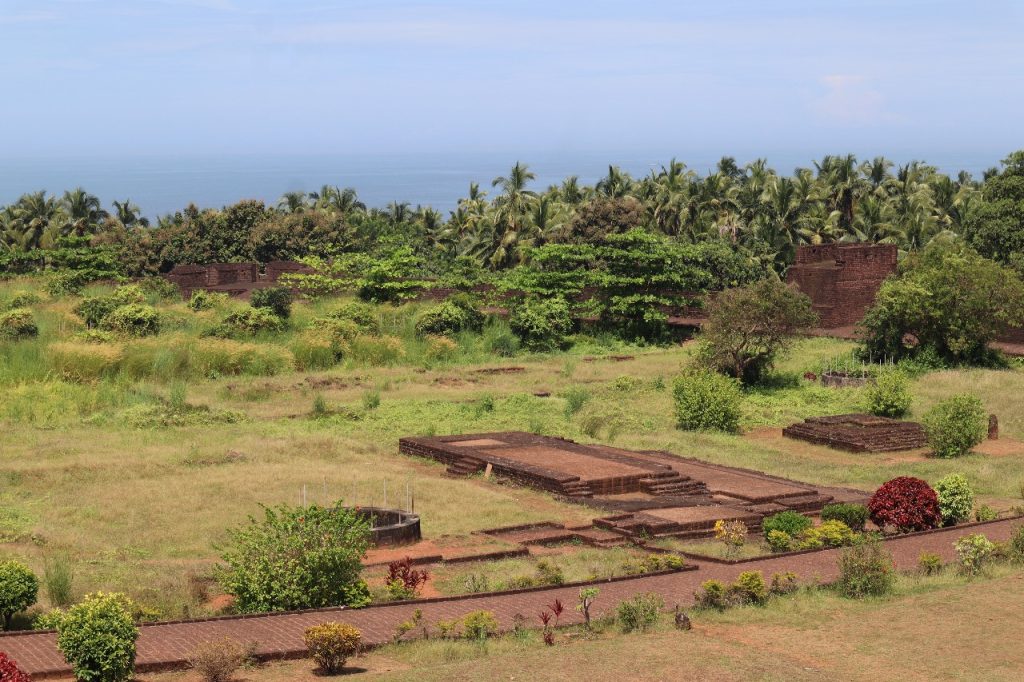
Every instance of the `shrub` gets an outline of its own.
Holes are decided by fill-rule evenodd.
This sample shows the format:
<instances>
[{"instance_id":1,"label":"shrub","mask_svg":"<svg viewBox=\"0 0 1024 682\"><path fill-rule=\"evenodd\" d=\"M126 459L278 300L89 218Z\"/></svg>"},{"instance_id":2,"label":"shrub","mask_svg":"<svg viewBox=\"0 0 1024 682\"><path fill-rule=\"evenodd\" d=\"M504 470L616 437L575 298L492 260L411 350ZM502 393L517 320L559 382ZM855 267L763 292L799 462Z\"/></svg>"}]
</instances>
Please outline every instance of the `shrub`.
<instances>
[{"instance_id":1,"label":"shrub","mask_svg":"<svg viewBox=\"0 0 1024 682\"><path fill-rule=\"evenodd\" d=\"M84 321L89 328L98 327L109 314L119 306L111 296L87 297L74 307L74 313Z\"/></svg>"},{"instance_id":2,"label":"shrub","mask_svg":"<svg viewBox=\"0 0 1024 682\"><path fill-rule=\"evenodd\" d=\"M974 504L974 494L966 477L961 474L949 474L937 482L935 488L940 512L944 525L951 526L970 519Z\"/></svg>"},{"instance_id":3,"label":"shrub","mask_svg":"<svg viewBox=\"0 0 1024 682\"><path fill-rule=\"evenodd\" d=\"M309 627L304 632L304 641L311 657L320 667L322 671L328 674L336 674L342 671L347 660L358 652L361 639L361 632L354 627L343 623L333 622L327 622L322 624Z\"/></svg>"},{"instance_id":4,"label":"shrub","mask_svg":"<svg viewBox=\"0 0 1024 682\"><path fill-rule=\"evenodd\" d=\"M471 301L462 297L454 297L430 308L423 313L418 320L415 327L416 334L421 337L433 335L444 336L450 336L463 331L481 331L484 320L484 315L472 305Z\"/></svg>"},{"instance_id":5,"label":"shrub","mask_svg":"<svg viewBox=\"0 0 1024 682\"><path fill-rule=\"evenodd\" d=\"M868 384L866 391L866 396L869 412L875 415L892 418L902 417L908 412L912 401L908 379L903 372L893 369L888 369L879 373L873 382Z\"/></svg>"},{"instance_id":6,"label":"shrub","mask_svg":"<svg viewBox=\"0 0 1024 682\"><path fill-rule=\"evenodd\" d=\"M291 290L285 287L275 286L266 288L253 290L251 296L251 307L259 309L267 309L280 319L287 319L290 317L292 301L292 294Z\"/></svg>"},{"instance_id":7,"label":"shrub","mask_svg":"<svg viewBox=\"0 0 1024 682\"><path fill-rule=\"evenodd\" d=\"M987 417L980 399L967 393L953 396L935 405L925 416L923 422L930 446L936 456L946 458L964 455L984 440L987 434Z\"/></svg>"},{"instance_id":8,"label":"shrub","mask_svg":"<svg viewBox=\"0 0 1024 682\"><path fill-rule=\"evenodd\" d=\"M992 521L998 519L998 513L988 505L981 505L974 510L974 517L976 521L981 522Z\"/></svg>"},{"instance_id":9,"label":"shrub","mask_svg":"<svg viewBox=\"0 0 1024 682\"><path fill-rule=\"evenodd\" d=\"M730 602L743 605L748 604L762 604L768 598L768 588L762 573L758 571L748 571L740 573L736 580L728 589L728 597Z\"/></svg>"},{"instance_id":10,"label":"shrub","mask_svg":"<svg viewBox=\"0 0 1024 682\"><path fill-rule=\"evenodd\" d=\"M853 503L832 503L824 506L821 512L821 517L822 521L826 521L835 520L843 523L855 532L863 532L865 526L869 515L867 507L865 505Z\"/></svg>"},{"instance_id":11,"label":"shrub","mask_svg":"<svg viewBox=\"0 0 1024 682\"><path fill-rule=\"evenodd\" d=\"M929 576L939 574L943 567L943 562L941 557L937 554L926 552L922 552L919 557L918 562L918 566L922 573Z\"/></svg>"},{"instance_id":12,"label":"shrub","mask_svg":"<svg viewBox=\"0 0 1024 682\"><path fill-rule=\"evenodd\" d=\"M318 506L296 507L282 505L275 507L264 507L263 519L250 517L248 524L229 532L230 544L221 557L227 566L219 566L216 575L224 590L236 598L235 608L244 613L311 608L340 605L362 606L368 599L366 584L358 577L362 567L360 561L369 544L369 522L357 513L338 505L332 508Z\"/></svg>"},{"instance_id":13,"label":"shrub","mask_svg":"<svg viewBox=\"0 0 1024 682\"><path fill-rule=\"evenodd\" d=\"M504 328L501 328L496 331L490 332L486 332L484 340L484 345L487 352L503 357L513 357L518 353L520 346L520 342L517 336Z\"/></svg>"},{"instance_id":14,"label":"shrub","mask_svg":"<svg viewBox=\"0 0 1024 682\"><path fill-rule=\"evenodd\" d=\"M1024 562L1024 525L1019 525L1014 528L1010 541L1009 539L1008 547L1011 557L1018 562Z\"/></svg>"},{"instance_id":15,"label":"shrub","mask_svg":"<svg viewBox=\"0 0 1024 682\"><path fill-rule=\"evenodd\" d=\"M8 303L8 309L27 308L42 301L42 297L33 292L23 291L16 291Z\"/></svg>"},{"instance_id":16,"label":"shrub","mask_svg":"<svg viewBox=\"0 0 1024 682\"><path fill-rule=\"evenodd\" d=\"M69 271L53 272L46 283L45 288L50 295L56 297L67 295L75 295L79 294L88 282L88 278L82 273Z\"/></svg>"},{"instance_id":17,"label":"shrub","mask_svg":"<svg viewBox=\"0 0 1024 682\"><path fill-rule=\"evenodd\" d=\"M429 578L428 572L424 570L417 570L413 568L410 558L406 556L405 560L390 562L388 566L388 573L385 583L392 598L397 599L414 599L419 591Z\"/></svg>"},{"instance_id":18,"label":"shrub","mask_svg":"<svg viewBox=\"0 0 1024 682\"><path fill-rule=\"evenodd\" d=\"M444 336L428 336L426 339L426 346L424 350L424 356L427 361L435 362L438 361L449 361L454 358L458 350L458 346L455 341Z\"/></svg>"},{"instance_id":19,"label":"shrub","mask_svg":"<svg viewBox=\"0 0 1024 682\"><path fill-rule=\"evenodd\" d=\"M14 308L0 315L0 340L16 340L34 337L38 335L38 327L30 310L26 308Z\"/></svg>"},{"instance_id":20,"label":"shrub","mask_svg":"<svg viewBox=\"0 0 1024 682\"><path fill-rule=\"evenodd\" d=\"M60 608L55 608L39 614L34 617L32 624L33 629L38 630L57 630L67 612Z\"/></svg>"},{"instance_id":21,"label":"shrub","mask_svg":"<svg viewBox=\"0 0 1024 682\"><path fill-rule=\"evenodd\" d=\"M563 298L554 297L545 299L530 298L522 300L512 307L509 319L509 327L527 349L535 351L549 351L566 347L569 343L568 336L572 328L572 315L568 304Z\"/></svg>"},{"instance_id":22,"label":"shrub","mask_svg":"<svg viewBox=\"0 0 1024 682\"><path fill-rule=\"evenodd\" d=\"M306 371L327 369L336 365L343 355L342 349L336 346L328 336L317 330L306 330L295 337L288 347L294 357L296 368L300 371Z\"/></svg>"},{"instance_id":23,"label":"shrub","mask_svg":"<svg viewBox=\"0 0 1024 682\"><path fill-rule=\"evenodd\" d=\"M625 634L636 630L645 631L657 623L661 609L664 607L664 601L660 595L651 592L638 595L629 600L621 601L616 610L617 621Z\"/></svg>"},{"instance_id":24,"label":"shrub","mask_svg":"<svg viewBox=\"0 0 1024 682\"><path fill-rule=\"evenodd\" d=\"M26 609L35 603L37 598L39 585L38 579L28 566L18 561L10 560L0 563L0 615L3 619L4 628L9 627L12 616Z\"/></svg>"},{"instance_id":25,"label":"shrub","mask_svg":"<svg viewBox=\"0 0 1024 682\"><path fill-rule=\"evenodd\" d=\"M891 526L902 532L916 531L937 527L942 520L935 491L923 480L912 477L897 477L882 485L869 500L868 507L871 520L880 528Z\"/></svg>"},{"instance_id":26,"label":"shrub","mask_svg":"<svg viewBox=\"0 0 1024 682\"><path fill-rule=\"evenodd\" d=\"M685 430L715 430L729 432L735 432L738 428L741 397L738 381L707 371L691 370L676 378L673 384L673 397L678 427Z\"/></svg>"},{"instance_id":27,"label":"shrub","mask_svg":"<svg viewBox=\"0 0 1024 682\"><path fill-rule=\"evenodd\" d=\"M97 344L103 344L112 343L116 340L116 336L109 332L97 329L88 329L74 335L73 339L82 343Z\"/></svg>"},{"instance_id":28,"label":"shrub","mask_svg":"<svg viewBox=\"0 0 1024 682\"><path fill-rule=\"evenodd\" d=\"M31 682L31 678L18 666L16 662L5 653L0 650L0 682Z\"/></svg>"},{"instance_id":29,"label":"shrub","mask_svg":"<svg viewBox=\"0 0 1024 682\"><path fill-rule=\"evenodd\" d=\"M122 682L131 679L136 655L136 640L139 632L132 618L131 602L123 595L95 593L69 609L58 625L57 645L70 665L77 680L85 682Z\"/></svg>"},{"instance_id":30,"label":"shrub","mask_svg":"<svg viewBox=\"0 0 1024 682\"><path fill-rule=\"evenodd\" d=\"M810 299L794 287L772 278L767 278L746 286L727 289L709 300L708 317L701 329L699 356L706 365L746 383L759 380L772 366L776 358L786 351L799 334L817 324L818 316L813 310Z\"/></svg>"},{"instance_id":31,"label":"shrub","mask_svg":"<svg viewBox=\"0 0 1024 682\"><path fill-rule=\"evenodd\" d=\"M712 579L703 582L699 590L694 596L697 608L723 610L727 605L727 586L719 580Z\"/></svg>"},{"instance_id":32,"label":"shrub","mask_svg":"<svg viewBox=\"0 0 1024 682\"><path fill-rule=\"evenodd\" d=\"M955 549L960 565L961 570L965 575L974 576L981 572L991 559L997 547L984 534L973 534L960 538L955 544Z\"/></svg>"},{"instance_id":33,"label":"shrub","mask_svg":"<svg viewBox=\"0 0 1024 682\"><path fill-rule=\"evenodd\" d=\"M766 538L773 531L780 531L792 537L796 537L804 531L813 525L812 520L806 516L794 511L786 510L764 518L762 522L762 529Z\"/></svg>"},{"instance_id":34,"label":"shrub","mask_svg":"<svg viewBox=\"0 0 1024 682\"><path fill-rule=\"evenodd\" d=\"M285 329L285 321L266 308L255 308L249 307L228 314L221 322L208 333L213 336L228 338L244 335L253 335L264 332L279 332Z\"/></svg>"},{"instance_id":35,"label":"shrub","mask_svg":"<svg viewBox=\"0 0 1024 682\"><path fill-rule=\"evenodd\" d=\"M771 581L768 590L770 595L780 596L793 593L799 588L799 576L792 572L786 572L784 573L776 573L772 575Z\"/></svg>"},{"instance_id":36,"label":"shrub","mask_svg":"<svg viewBox=\"0 0 1024 682\"><path fill-rule=\"evenodd\" d=\"M139 337L157 334L160 328L159 314L154 307L144 304L131 303L116 308L102 319L100 326L105 330L129 336Z\"/></svg>"},{"instance_id":37,"label":"shrub","mask_svg":"<svg viewBox=\"0 0 1024 682\"><path fill-rule=\"evenodd\" d=\"M714 538L725 545L727 554L731 554L744 545L749 531L746 525L742 521L736 520L725 520L719 519L714 526Z\"/></svg>"},{"instance_id":38,"label":"shrub","mask_svg":"<svg viewBox=\"0 0 1024 682\"><path fill-rule=\"evenodd\" d=\"M482 641L497 634L498 630L498 622L493 612L484 610L478 610L470 613L463 617L462 621L463 635L466 639L477 641Z\"/></svg>"},{"instance_id":39,"label":"shrub","mask_svg":"<svg viewBox=\"0 0 1024 682\"><path fill-rule=\"evenodd\" d=\"M189 308L195 311L200 311L214 308L226 303L229 297L227 293L219 292L211 292L201 289L193 291L188 303Z\"/></svg>"},{"instance_id":40,"label":"shrub","mask_svg":"<svg viewBox=\"0 0 1024 682\"><path fill-rule=\"evenodd\" d=\"M351 322L356 326L357 330L370 335L378 335L381 331L380 321L375 305L354 301L344 305L335 311L329 314L328 318Z\"/></svg>"},{"instance_id":41,"label":"shrub","mask_svg":"<svg viewBox=\"0 0 1024 682\"><path fill-rule=\"evenodd\" d=\"M794 538L786 532L776 530L769 530L765 536L765 541L771 551L776 552L785 552L793 550L794 546Z\"/></svg>"},{"instance_id":42,"label":"shrub","mask_svg":"<svg viewBox=\"0 0 1024 682\"><path fill-rule=\"evenodd\" d=\"M857 535L843 522L836 520L828 520L815 527L809 528L802 533L799 539L800 549L814 549L822 547L843 547L851 545L857 540Z\"/></svg>"},{"instance_id":43,"label":"shrub","mask_svg":"<svg viewBox=\"0 0 1024 682\"><path fill-rule=\"evenodd\" d=\"M124 305L145 303L146 299L145 294L141 288L137 285L130 284L118 287L111 293L109 297L117 308Z\"/></svg>"},{"instance_id":44,"label":"shrub","mask_svg":"<svg viewBox=\"0 0 1024 682\"><path fill-rule=\"evenodd\" d=\"M564 584L565 580L564 574L561 568L557 565L546 559L541 559L537 561L536 570L536 583L543 585L559 585Z\"/></svg>"},{"instance_id":45,"label":"shrub","mask_svg":"<svg viewBox=\"0 0 1024 682\"><path fill-rule=\"evenodd\" d=\"M232 677L234 672L245 663L249 655L249 649L244 645L236 640L226 637L218 641L209 641L201 643L190 653L188 660L191 667L207 682L228 682Z\"/></svg>"},{"instance_id":46,"label":"shrub","mask_svg":"<svg viewBox=\"0 0 1024 682\"><path fill-rule=\"evenodd\" d=\"M895 583L895 573L892 558L877 539L856 544L842 551L839 562L840 576L836 584L838 591L844 596L851 598L861 598L869 596L883 596L891 592Z\"/></svg>"},{"instance_id":47,"label":"shrub","mask_svg":"<svg viewBox=\"0 0 1024 682\"><path fill-rule=\"evenodd\" d=\"M181 292L175 283L162 277L156 276L151 276L143 279L138 282L139 289L145 294L154 296L161 300L173 301L181 299Z\"/></svg>"}]
</instances>

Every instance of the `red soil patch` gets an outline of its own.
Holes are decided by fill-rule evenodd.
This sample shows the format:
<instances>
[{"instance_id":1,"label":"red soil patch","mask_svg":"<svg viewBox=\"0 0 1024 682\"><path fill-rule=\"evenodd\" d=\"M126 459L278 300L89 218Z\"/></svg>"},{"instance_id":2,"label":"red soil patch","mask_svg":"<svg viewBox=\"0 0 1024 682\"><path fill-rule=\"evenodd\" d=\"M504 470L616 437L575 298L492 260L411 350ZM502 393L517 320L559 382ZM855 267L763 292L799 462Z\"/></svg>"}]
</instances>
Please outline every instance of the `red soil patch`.
<instances>
[{"instance_id":1,"label":"red soil patch","mask_svg":"<svg viewBox=\"0 0 1024 682\"><path fill-rule=\"evenodd\" d=\"M999 439L993 440L985 440L973 449L973 452L994 457L1019 456L1024 455L1024 442L1012 438L1000 437Z\"/></svg>"}]
</instances>

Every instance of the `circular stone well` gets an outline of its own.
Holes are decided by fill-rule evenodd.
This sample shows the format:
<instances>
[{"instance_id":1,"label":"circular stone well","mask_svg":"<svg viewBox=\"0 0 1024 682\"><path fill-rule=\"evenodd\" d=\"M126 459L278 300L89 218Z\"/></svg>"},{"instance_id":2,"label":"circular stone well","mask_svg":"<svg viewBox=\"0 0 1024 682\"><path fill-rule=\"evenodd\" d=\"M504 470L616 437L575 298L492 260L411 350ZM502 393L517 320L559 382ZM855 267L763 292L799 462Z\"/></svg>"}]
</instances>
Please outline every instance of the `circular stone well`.
<instances>
[{"instance_id":1,"label":"circular stone well","mask_svg":"<svg viewBox=\"0 0 1024 682\"><path fill-rule=\"evenodd\" d=\"M401 510L376 507L354 507L354 511L361 516L370 520L371 528L371 543L376 546L395 546L415 543L421 540L420 517L416 514Z\"/></svg>"}]
</instances>

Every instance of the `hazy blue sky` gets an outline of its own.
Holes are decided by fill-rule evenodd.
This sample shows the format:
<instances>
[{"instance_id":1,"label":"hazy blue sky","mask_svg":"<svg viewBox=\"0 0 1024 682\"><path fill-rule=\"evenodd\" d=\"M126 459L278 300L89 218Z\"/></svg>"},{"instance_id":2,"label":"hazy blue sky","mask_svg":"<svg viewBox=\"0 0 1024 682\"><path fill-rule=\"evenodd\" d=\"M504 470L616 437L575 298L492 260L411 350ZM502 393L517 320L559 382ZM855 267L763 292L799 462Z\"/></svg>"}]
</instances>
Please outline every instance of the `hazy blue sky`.
<instances>
[{"instance_id":1,"label":"hazy blue sky","mask_svg":"<svg viewBox=\"0 0 1024 682\"><path fill-rule=\"evenodd\" d=\"M1024 2L759 0L729 2L436 0L423 2L287 0L0 0L0 154L10 156L43 154L241 152L390 152L675 149L868 149L879 152L946 150L993 151L993 160L1024 144Z\"/></svg>"}]
</instances>

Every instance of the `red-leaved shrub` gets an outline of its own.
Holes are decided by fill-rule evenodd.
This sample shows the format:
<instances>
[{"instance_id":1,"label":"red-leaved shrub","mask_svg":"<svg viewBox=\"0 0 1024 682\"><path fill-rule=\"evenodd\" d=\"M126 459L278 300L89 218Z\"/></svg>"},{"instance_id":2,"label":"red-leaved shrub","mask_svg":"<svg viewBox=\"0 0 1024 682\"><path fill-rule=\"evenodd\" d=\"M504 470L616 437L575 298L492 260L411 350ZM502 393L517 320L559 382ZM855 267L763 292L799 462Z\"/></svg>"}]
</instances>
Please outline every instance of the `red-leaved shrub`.
<instances>
[{"instance_id":1,"label":"red-leaved shrub","mask_svg":"<svg viewBox=\"0 0 1024 682\"><path fill-rule=\"evenodd\" d=\"M30 676L19 668L16 662L4 653L0 651L0 682L31 682Z\"/></svg>"},{"instance_id":2,"label":"red-leaved shrub","mask_svg":"<svg viewBox=\"0 0 1024 682\"><path fill-rule=\"evenodd\" d=\"M870 518L878 527L893 526L901 532L917 531L938 527L942 521L936 493L926 481L912 477L897 477L884 484L877 490L868 503Z\"/></svg>"},{"instance_id":3,"label":"red-leaved shrub","mask_svg":"<svg viewBox=\"0 0 1024 682\"><path fill-rule=\"evenodd\" d=\"M414 569L410 558L408 557L402 560L390 562L388 566L389 571L386 582L389 586L394 585L401 588L408 596L413 597L416 595L422 586L429 578L428 572Z\"/></svg>"}]
</instances>

